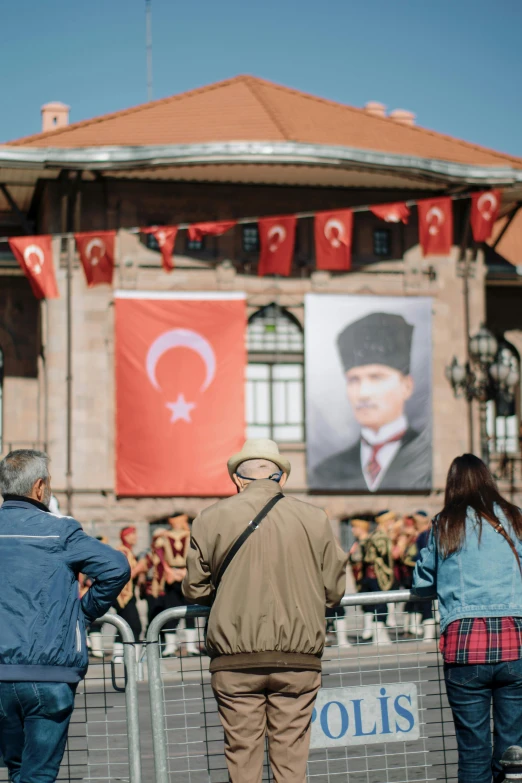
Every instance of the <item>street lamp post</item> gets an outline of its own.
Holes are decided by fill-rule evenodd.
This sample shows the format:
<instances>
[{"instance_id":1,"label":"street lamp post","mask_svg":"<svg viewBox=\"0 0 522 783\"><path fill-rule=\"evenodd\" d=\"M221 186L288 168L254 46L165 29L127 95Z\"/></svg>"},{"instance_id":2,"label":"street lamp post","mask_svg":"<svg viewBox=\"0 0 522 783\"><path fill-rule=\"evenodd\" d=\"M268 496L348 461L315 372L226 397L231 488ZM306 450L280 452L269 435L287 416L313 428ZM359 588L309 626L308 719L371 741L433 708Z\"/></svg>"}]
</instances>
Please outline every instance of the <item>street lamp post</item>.
<instances>
[{"instance_id":1,"label":"street lamp post","mask_svg":"<svg viewBox=\"0 0 522 783\"><path fill-rule=\"evenodd\" d=\"M463 393L469 403L474 399L478 401L480 414L480 448L482 461L489 464L489 449L487 429L487 402L497 396L500 391L512 396L519 379L519 372L503 360L499 347L497 338L483 325L475 335L469 339L469 362L463 365L454 357L451 364L446 368L446 376L452 387L456 397Z\"/></svg>"}]
</instances>

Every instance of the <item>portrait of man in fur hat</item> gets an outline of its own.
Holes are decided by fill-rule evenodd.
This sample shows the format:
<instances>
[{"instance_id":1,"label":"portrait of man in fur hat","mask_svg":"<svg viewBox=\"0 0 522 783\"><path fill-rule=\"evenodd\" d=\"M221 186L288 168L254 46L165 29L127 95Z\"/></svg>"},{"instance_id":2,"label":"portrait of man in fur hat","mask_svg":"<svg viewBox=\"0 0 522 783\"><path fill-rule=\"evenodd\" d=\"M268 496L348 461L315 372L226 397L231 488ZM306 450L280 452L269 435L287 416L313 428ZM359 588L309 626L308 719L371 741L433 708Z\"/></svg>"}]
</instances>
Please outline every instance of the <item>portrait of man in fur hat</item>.
<instances>
[{"instance_id":1,"label":"portrait of man in fur hat","mask_svg":"<svg viewBox=\"0 0 522 783\"><path fill-rule=\"evenodd\" d=\"M345 448L322 459L309 471L309 483L312 489L382 492L409 489L429 489L431 485L431 440L429 428L415 426L409 421L407 406L416 390L416 383L411 371L412 342L415 328L402 314L380 311L369 313L345 326L336 336L336 351L340 360L346 386L345 391L352 419L357 432L357 439Z\"/></svg>"}]
</instances>

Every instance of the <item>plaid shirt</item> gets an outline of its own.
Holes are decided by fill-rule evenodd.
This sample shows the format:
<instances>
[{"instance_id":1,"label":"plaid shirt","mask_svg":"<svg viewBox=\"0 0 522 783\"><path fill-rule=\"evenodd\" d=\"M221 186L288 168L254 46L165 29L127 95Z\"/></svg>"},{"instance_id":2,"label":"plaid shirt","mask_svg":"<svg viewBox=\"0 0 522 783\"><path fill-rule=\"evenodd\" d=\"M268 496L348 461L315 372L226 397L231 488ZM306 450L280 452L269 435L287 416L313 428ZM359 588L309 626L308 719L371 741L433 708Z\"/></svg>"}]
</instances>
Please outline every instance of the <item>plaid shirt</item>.
<instances>
[{"instance_id":1,"label":"plaid shirt","mask_svg":"<svg viewBox=\"0 0 522 783\"><path fill-rule=\"evenodd\" d=\"M440 640L440 650L444 658L445 663L470 664L494 664L502 662L517 660L522 658L522 617L492 617L490 618L464 618L453 622L447 627Z\"/></svg>"}]
</instances>

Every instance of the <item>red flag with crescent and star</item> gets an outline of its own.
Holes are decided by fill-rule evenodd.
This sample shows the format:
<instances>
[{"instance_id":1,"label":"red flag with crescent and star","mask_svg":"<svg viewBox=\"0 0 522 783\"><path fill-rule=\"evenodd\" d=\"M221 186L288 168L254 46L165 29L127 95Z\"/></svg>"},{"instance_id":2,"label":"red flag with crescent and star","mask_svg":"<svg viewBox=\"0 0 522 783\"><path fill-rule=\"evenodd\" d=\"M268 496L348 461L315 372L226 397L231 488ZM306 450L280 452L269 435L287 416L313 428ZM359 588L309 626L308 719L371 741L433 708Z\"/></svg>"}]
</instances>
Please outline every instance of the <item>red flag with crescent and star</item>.
<instances>
[{"instance_id":1,"label":"red flag with crescent and star","mask_svg":"<svg viewBox=\"0 0 522 783\"><path fill-rule=\"evenodd\" d=\"M114 268L115 231L103 231L99 232L83 232L74 234L77 249L84 272L88 287L104 284L112 285Z\"/></svg>"},{"instance_id":2,"label":"red flag with crescent and star","mask_svg":"<svg viewBox=\"0 0 522 783\"><path fill-rule=\"evenodd\" d=\"M434 199L423 200L418 202L419 240L424 256L435 255L445 256L450 254L453 238L453 220L452 201L450 197L443 197Z\"/></svg>"},{"instance_id":3,"label":"red flag with crescent and star","mask_svg":"<svg viewBox=\"0 0 522 783\"><path fill-rule=\"evenodd\" d=\"M471 223L473 237L476 242L484 242L491 238L493 230L494 224L497 219L499 211L501 199L501 190L491 190L472 194Z\"/></svg>"},{"instance_id":4,"label":"red flag with crescent and star","mask_svg":"<svg viewBox=\"0 0 522 783\"><path fill-rule=\"evenodd\" d=\"M192 224L188 226L188 233L191 241L200 241L205 235L220 236L228 231L236 225L236 220L229 220L231 221L205 222Z\"/></svg>"},{"instance_id":5,"label":"red flag with crescent and star","mask_svg":"<svg viewBox=\"0 0 522 783\"><path fill-rule=\"evenodd\" d=\"M296 223L296 216L282 216L280 217L263 218L258 221L258 226L261 250L258 267L258 276L272 275L290 276L294 250Z\"/></svg>"},{"instance_id":6,"label":"red flag with crescent and star","mask_svg":"<svg viewBox=\"0 0 522 783\"><path fill-rule=\"evenodd\" d=\"M351 209L320 212L315 213L314 225L316 260L316 266L317 270L334 271L349 271L351 267L351 255L353 220L353 213Z\"/></svg>"},{"instance_id":7,"label":"red flag with crescent and star","mask_svg":"<svg viewBox=\"0 0 522 783\"><path fill-rule=\"evenodd\" d=\"M227 471L227 459L241 448L245 435L246 301L243 294L162 293L118 292L115 298L116 436L116 494L125 496L226 496L235 492Z\"/></svg>"},{"instance_id":8,"label":"red flag with crescent and star","mask_svg":"<svg viewBox=\"0 0 522 783\"><path fill-rule=\"evenodd\" d=\"M370 211L377 217L385 222L396 223L402 222L407 225L410 213L410 210L405 202L393 202L395 203L390 203L371 206Z\"/></svg>"},{"instance_id":9,"label":"red flag with crescent and star","mask_svg":"<svg viewBox=\"0 0 522 783\"><path fill-rule=\"evenodd\" d=\"M167 272L171 272L175 268L173 256L174 247L178 231L178 227L174 226L153 226L146 228L140 229L143 233L152 235L156 239L162 258L163 269Z\"/></svg>"},{"instance_id":10,"label":"red flag with crescent and star","mask_svg":"<svg viewBox=\"0 0 522 783\"><path fill-rule=\"evenodd\" d=\"M10 248L25 274L37 299L45 299L58 298L59 294L53 264L52 240L50 235L14 237L8 239Z\"/></svg>"}]
</instances>

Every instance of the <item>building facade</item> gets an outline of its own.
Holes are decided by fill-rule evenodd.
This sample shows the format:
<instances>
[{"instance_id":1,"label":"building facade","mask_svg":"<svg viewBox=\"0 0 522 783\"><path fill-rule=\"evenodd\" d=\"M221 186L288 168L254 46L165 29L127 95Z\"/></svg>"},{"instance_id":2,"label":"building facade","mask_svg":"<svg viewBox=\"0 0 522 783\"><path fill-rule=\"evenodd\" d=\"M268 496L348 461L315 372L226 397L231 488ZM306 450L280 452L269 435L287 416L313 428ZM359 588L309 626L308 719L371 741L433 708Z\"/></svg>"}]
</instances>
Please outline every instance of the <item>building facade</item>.
<instances>
[{"instance_id":1,"label":"building facade","mask_svg":"<svg viewBox=\"0 0 522 783\"><path fill-rule=\"evenodd\" d=\"M115 289L136 291L245 292L248 307L246 400L247 435L275 438L294 466L287 490L325 508L335 522L359 512L393 508L402 513L422 508L434 514L441 506L446 473L452 458L472 448L477 449L478 412L473 408L475 441L471 444L467 400L455 396L444 372L454 356L465 359L468 335L485 323L516 351L522 349L522 317L517 302L519 284L516 264L493 248L474 245L469 236L469 199L454 200L454 243L449 256L424 258L419 245L415 206L407 225L383 222L366 210L355 213L352 270L344 274L316 271L312 217L298 220L292 272L288 278L258 277L259 239L256 220L238 225L225 235L191 243L185 230L176 239L174 272L164 273L156 244L135 227L288 214L426 198L431 195L463 194L498 185L504 187L503 210L508 220L522 188L522 162L449 139L412 126L412 115L386 116L376 103L357 111L277 88L277 127L284 127L290 116L316 139L280 139L263 118L256 118L256 138L248 140L250 100L275 108L266 83L249 78L159 102L137 111L64 127L0 148L0 177L5 184L0 216L5 234L59 234L53 241L60 298L39 303L5 245L0 246L0 345L2 365L2 451L32 445L48 449L52 459L52 481L63 511L68 506L89 531L115 538L122 523L138 523L142 545L147 544L149 525L178 507L193 515L214 500L210 498L118 498L115 493L114 289L106 285L88 289L76 254L72 260L70 313L67 294L69 231L117 229ZM431 375L433 472L431 491L387 493L311 492L307 484L305 403L304 298L308 293L417 298L430 297L432 317ZM518 461L519 392L510 414L508 449L516 475L509 476L512 495L522 501ZM507 449L497 419L507 415L490 403L491 454ZM150 128L168 126L179 111L187 124L186 138L155 137ZM228 122L213 125L212 116L228 114ZM345 123L347 140L340 138L336 122ZM350 138L357 130L363 140Z\"/></svg>"}]
</instances>

